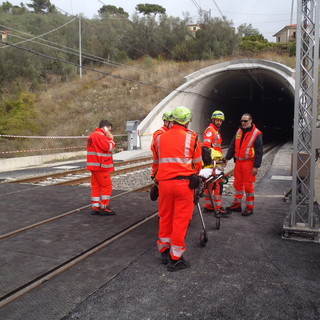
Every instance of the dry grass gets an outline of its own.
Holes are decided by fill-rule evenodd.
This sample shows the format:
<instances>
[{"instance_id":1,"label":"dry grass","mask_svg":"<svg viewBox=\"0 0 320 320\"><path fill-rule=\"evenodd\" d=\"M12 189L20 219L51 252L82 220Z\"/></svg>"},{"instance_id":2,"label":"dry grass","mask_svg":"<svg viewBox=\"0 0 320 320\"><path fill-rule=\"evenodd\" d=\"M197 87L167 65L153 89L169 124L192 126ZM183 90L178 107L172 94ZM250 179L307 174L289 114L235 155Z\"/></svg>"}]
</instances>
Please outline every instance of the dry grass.
<instances>
[{"instance_id":1,"label":"dry grass","mask_svg":"<svg viewBox=\"0 0 320 320\"><path fill-rule=\"evenodd\" d=\"M228 60L245 58L244 57L227 57L219 60L203 61L197 61L186 63L154 60L147 58L129 64L132 68L122 68L102 67L100 71L113 75L109 76L90 71L85 72L82 79L75 79L69 82L46 86L38 95L37 102L37 108L40 114L41 132L34 133L49 136L58 136L89 135L98 124L101 119L108 119L114 124L114 134L125 134L126 120L141 120L164 98L174 89L183 83L185 76L199 69ZM68 145L85 145L85 139L74 140L46 140L36 140L37 148L53 148ZM274 61L294 67L294 58L268 53L264 53L253 57L257 59L265 59ZM24 148L34 148L34 140L28 143Z\"/></svg>"}]
</instances>

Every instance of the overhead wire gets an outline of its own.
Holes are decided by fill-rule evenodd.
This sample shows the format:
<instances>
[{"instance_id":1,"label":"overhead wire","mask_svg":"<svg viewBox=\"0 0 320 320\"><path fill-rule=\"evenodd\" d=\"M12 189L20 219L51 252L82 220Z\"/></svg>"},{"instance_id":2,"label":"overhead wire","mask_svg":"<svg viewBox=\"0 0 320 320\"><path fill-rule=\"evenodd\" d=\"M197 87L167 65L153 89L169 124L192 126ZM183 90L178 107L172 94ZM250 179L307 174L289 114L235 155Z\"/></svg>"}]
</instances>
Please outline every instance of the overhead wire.
<instances>
[{"instance_id":1,"label":"overhead wire","mask_svg":"<svg viewBox=\"0 0 320 320\"><path fill-rule=\"evenodd\" d=\"M64 27L70 23L76 20L77 19L75 16L75 18L60 26L45 33L37 36L35 36L32 38L25 41L23 41L19 43L16 44L20 44L27 41L31 41L35 39L40 38L56 31ZM6 28L6 26L0 25L1 26ZM1 49L5 48L6 47L1 47ZM10 29L9 27L8 29Z\"/></svg>"},{"instance_id":2,"label":"overhead wire","mask_svg":"<svg viewBox=\"0 0 320 320\"><path fill-rule=\"evenodd\" d=\"M88 53L82 52L82 56L90 60L104 64L110 65L114 67L120 67L137 71L141 71L149 75L154 76L160 78L165 78L175 80L178 78L176 77L170 77L161 75L161 76L155 73L150 72L143 69L116 62L99 57ZM79 56L79 50L57 43L44 39L38 39L52 45L50 45L33 40L41 36L36 36L29 39L24 38L13 34L11 34L10 37L15 37L21 39L26 39L23 41L14 44L16 45L30 41L30 42L45 46L56 50L74 55ZM30 36L32 35L0 24L1 27ZM54 47L54 45L59 46L66 49ZM9 47L11 46L4 46L0 48L0 49Z\"/></svg>"},{"instance_id":3,"label":"overhead wire","mask_svg":"<svg viewBox=\"0 0 320 320\"><path fill-rule=\"evenodd\" d=\"M155 85L154 84L132 79L117 75L113 75L113 74L92 68L84 66L80 66L79 64L59 58L47 55L36 51L18 46L4 41L0 41L0 42L18 49L37 55L46 58L54 60L75 66L75 67L84 69L90 71L102 74L106 76L112 77L118 79L124 80L140 84L146 86L152 87L169 91L174 91L188 94L197 95L201 97L206 99L213 100L212 97L205 96L196 92L168 88L163 86Z\"/></svg>"}]
</instances>

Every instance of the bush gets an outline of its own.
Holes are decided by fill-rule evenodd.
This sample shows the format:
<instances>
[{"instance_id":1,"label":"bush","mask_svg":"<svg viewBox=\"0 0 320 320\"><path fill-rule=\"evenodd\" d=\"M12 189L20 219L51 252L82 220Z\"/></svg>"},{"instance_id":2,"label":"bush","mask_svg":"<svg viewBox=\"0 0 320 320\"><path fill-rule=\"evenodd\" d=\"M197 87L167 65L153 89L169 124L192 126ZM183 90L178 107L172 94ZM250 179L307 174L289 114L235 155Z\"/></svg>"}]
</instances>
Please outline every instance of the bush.
<instances>
[{"instance_id":1,"label":"bush","mask_svg":"<svg viewBox=\"0 0 320 320\"><path fill-rule=\"evenodd\" d=\"M7 98L3 96L0 102L0 134L13 134L15 135L24 134L29 131L32 132L38 129L38 125L35 120L37 116L34 105L36 96L29 92L21 92L15 97Z\"/></svg>"}]
</instances>

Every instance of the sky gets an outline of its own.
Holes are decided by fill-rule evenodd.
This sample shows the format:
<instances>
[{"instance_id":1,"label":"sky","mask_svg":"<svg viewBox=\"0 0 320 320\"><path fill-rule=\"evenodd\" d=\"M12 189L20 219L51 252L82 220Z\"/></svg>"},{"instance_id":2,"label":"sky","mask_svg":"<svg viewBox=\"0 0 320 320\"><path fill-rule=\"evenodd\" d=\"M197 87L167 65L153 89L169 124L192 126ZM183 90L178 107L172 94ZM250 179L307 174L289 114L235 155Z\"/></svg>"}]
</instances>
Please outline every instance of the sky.
<instances>
[{"instance_id":1,"label":"sky","mask_svg":"<svg viewBox=\"0 0 320 320\"><path fill-rule=\"evenodd\" d=\"M221 12L229 21L233 21L233 25L237 27L241 24L245 23L250 24L255 28L259 30L268 41L275 42L274 34L290 23L296 23L296 4L297 0L270 0L266 1L260 0L139 0L50 0L51 4L53 4L64 13L68 13L73 15L82 14L88 18L92 18L97 14L99 9L104 5L113 5L117 7L121 7L128 13L130 17L134 14L136 5L140 3L150 3L160 5L166 9L166 15L183 18L183 14L188 12L191 17L197 22L198 12L199 7L203 10L211 10L211 17L222 17ZM17 5L21 3L31 3L31 1L9 0L10 3ZM290 14L293 5L293 15Z\"/></svg>"}]
</instances>

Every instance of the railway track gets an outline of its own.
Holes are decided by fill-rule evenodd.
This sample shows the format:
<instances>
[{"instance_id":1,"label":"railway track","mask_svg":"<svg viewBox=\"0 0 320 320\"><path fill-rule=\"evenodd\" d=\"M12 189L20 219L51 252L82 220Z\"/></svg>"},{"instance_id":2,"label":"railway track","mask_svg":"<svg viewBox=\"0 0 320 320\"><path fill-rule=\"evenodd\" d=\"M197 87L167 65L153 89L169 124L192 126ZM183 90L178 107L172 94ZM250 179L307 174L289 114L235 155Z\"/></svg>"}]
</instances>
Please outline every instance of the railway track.
<instances>
[{"instance_id":1,"label":"railway track","mask_svg":"<svg viewBox=\"0 0 320 320\"><path fill-rule=\"evenodd\" d=\"M116 231L101 238L90 245L85 245L85 247L71 255L60 253L65 257L63 262L58 263L53 267L47 269L36 276L30 278L23 283L18 285L1 295L0 300L0 308L5 306L64 272L84 260L110 245L131 232L142 227L157 216L156 209L152 212L134 217L129 216L132 220L118 228ZM73 220L77 219L75 214L85 210L91 207L91 204L89 204L55 216L7 233L0 235L0 241L10 241L10 239L19 235L22 236L24 232L30 231L58 221L68 217L73 216ZM112 197L114 199L122 197L126 199L129 194L131 196L135 193L148 190L150 184L138 189L122 192ZM150 166L151 159L148 159L149 163L136 166L129 168L123 168L116 171L120 172L125 172L135 170ZM59 224L64 227L64 232L72 234L72 231L67 228L69 228L68 224ZM274 145L265 147L264 154L270 151L275 147ZM232 177L233 172L234 171L230 170L225 173ZM138 160L133 163L138 163L142 161ZM26 179L24 179L22 183L26 183ZM132 205L129 204L128 211ZM59 182L54 185L61 185ZM36 231L34 236L38 236Z\"/></svg>"},{"instance_id":2,"label":"railway track","mask_svg":"<svg viewBox=\"0 0 320 320\"><path fill-rule=\"evenodd\" d=\"M91 203L87 205L83 206L56 216L49 219L44 220L4 234L0 235L0 240L8 238L28 230L51 222L65 217L74 214L91 207ZM148 192L152 184L151 183L135 189L127 191L125 191L111 197L112 200L126 195L129 193L138 192ZM120 169L114 172L113 171L113 175L122 174L129 172L133 172L137 170L148 168L150 167L150 163L146 164ZM55 186L60 185L76 185L89 181L85 180L88 178L81 178L77 179L72 179L71 181L54 183ZM270 145L264 148L264 154L266 154L274 149L278 145ZM234 168L225 172L228 177L232 177L234 173ZM141 159L133 161L129 161L125 164L140 163ZM43 181L44 177L47 177L51 175L46 175L44 176L38 177L39 181ZM23 183L27 183L28 179L22 179ZM31 178L34 183L36 178ZM147 161L153 158L147 158L146 162ZM4 194L8 196L8 193Z\"/></svg>"},{"instance_id":3,"label":"railway track","mask_svg":"<svg viewBox=\"0 0 320 320\"><path fill-rule=\"evenodd\" d=\"M82 183L86 183L90 182L90 172L84 168L76 169L42 175L2 182L3 183L25 183L40 184L46 181L46 183L42 185L77 185ZM111 173L111 176L115 176L144 169L149 168L152 163L152 156L143 158L121 162L114 163L115 171Z\"/></svg>"}]
</instances>

